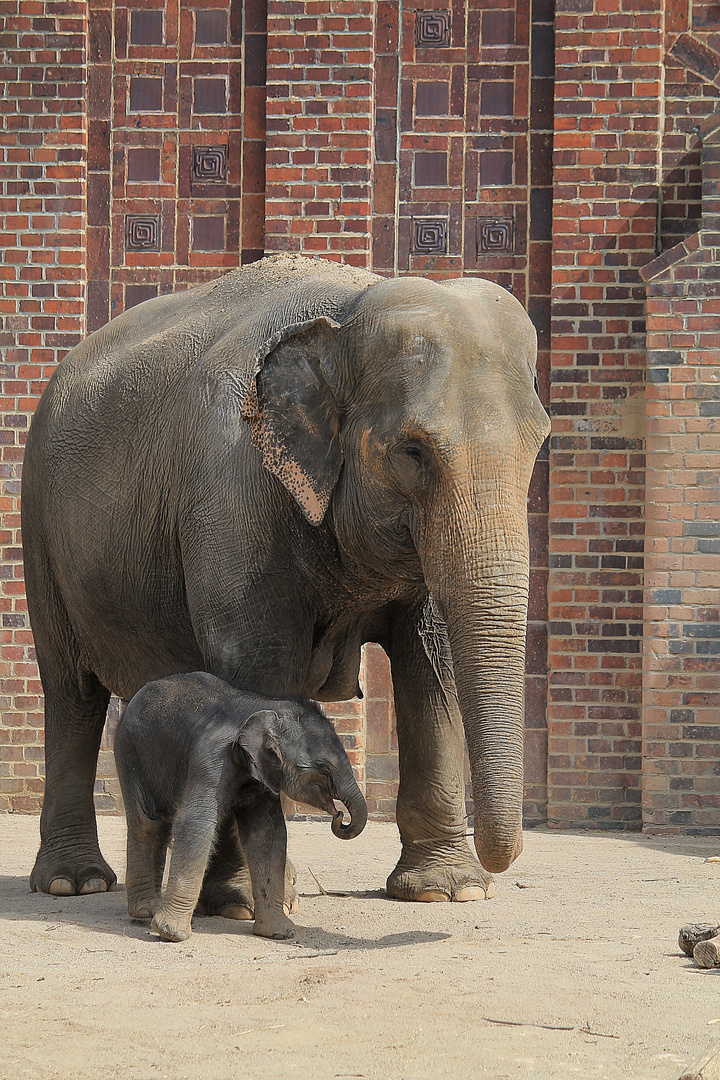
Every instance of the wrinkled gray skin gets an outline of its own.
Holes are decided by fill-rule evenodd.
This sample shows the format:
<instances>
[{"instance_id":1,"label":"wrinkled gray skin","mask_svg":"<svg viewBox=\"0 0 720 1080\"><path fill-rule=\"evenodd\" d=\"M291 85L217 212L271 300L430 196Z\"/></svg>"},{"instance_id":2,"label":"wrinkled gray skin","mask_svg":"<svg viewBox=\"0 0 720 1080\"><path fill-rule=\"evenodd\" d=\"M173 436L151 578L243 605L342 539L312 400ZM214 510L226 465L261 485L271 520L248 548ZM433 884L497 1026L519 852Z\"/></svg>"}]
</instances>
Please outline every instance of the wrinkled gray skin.
<instances>
[{"instance_id":1,"label":"wrinkled gray skin","mask_svg":"<svg viewBox=\"0 0 720 1080\"><path fill-rule=\"evenodd\" d=\"M46 792L32 888L58 893L102 890L116 881L98 848L92 798L94 770L110 690L128 700L147 680L200 668L259 693L336 700L357 694L361 645L377 641L390 656L397 716L400 780L397 813L403 853L387 884L391 896L408 899L475 899L493 890L489 873L505 870L521 850L523 687L528 581L527 490L536 453L549 430L548 419L534 390L535 332L521 305L501 287L481 279L391 280L321 260L274 256L187 292L157 298L125 312L65 357L43 395L30 431L23 475L23 532L28 599L46 700ZM463 724L469 750L475 802L475 845L484 869L467 848L462 767Z\"/></svg>"},{"instance_id":2,"label":"wrinkled gray skin","mask_svg":"<svg viewBox=\"0 0 720 1080\"><path fill-rule=\"evenodd\" d=\"M254 934L273 938L294 938L294 925L284 912L287 833L279 793L332 814L334 834L347 840L359 835L367 822L367 809L346 753L332 726L314 703L269 698L238 690L209 673L197 672L150 682L134 696L118 726L114 747L128 824L126 889L130 916L140 919L152 918L152 928L166 941L181 941L190 937L192 913L197 909L206 914L224 914L233 918L254 916ZM232 856L239 843L250 872L254 911L237 912L235 902L235 873L241 873L241 888L248 885ZM172 837L172 851L167 888L160 900L168 843ZM346 805L351 821L346 825L334 799ZM208 884L202 897L203 878Z\"/></svg>"}]
</instances>

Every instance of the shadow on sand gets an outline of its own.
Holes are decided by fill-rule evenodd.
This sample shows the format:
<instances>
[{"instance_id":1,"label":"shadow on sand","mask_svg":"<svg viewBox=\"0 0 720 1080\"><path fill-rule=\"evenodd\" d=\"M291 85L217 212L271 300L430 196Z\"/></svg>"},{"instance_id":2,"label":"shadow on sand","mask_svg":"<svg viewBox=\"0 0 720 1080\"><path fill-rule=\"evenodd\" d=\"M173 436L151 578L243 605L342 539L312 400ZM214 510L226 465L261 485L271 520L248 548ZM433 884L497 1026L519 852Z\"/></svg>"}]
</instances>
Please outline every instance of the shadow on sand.
<instances>
[{"instance_id":1,"label":"shadow on sand","mask_svg":"<svg viewBox=\"0 0 720 1080\"><path fill-rule=\"evenodd\" d=\"M624 843L638 844L645 847L671 854L703 859L715 854L720 855L720 829L717 835L679 836L663 836L644 833L637 831L627 831L611 829L563 829L549 828L546 824L525 831L540 835L583 838L587 841L594 839L614 839Z\"/></svg>"},{"instance_id":2,"label":"shadow on sand","mask_svg":"<svg viewBox=\"0 0 720 1080\"><path fill-rule=\"evenodd\" d=\"M89 931L167 945L149 932L149 923L130 919L126 913L125 890L122 883L109 893L70 897L57 897L30 892L27 876L0 875L0 919L37 924L38 933L46 934L64 925L73 925ZM283 959L341 951L360 951L399 948L443 940L453 936L448 933L420 930L386 935L373 939L355 937L317 927L298 925L296 940L272 942L274 947L284 950ZM222 934L226 939L238 938L249 939L257 945L271 942L253 935L253 922L196 916L193 920L193 937ZM381 890L348 892L342 896L350 901L387 899ZM278 957L274 948L271 953L250 958L259 962ZM306 897L318 895L306 893Z\"/></svg>"}]
</instances>

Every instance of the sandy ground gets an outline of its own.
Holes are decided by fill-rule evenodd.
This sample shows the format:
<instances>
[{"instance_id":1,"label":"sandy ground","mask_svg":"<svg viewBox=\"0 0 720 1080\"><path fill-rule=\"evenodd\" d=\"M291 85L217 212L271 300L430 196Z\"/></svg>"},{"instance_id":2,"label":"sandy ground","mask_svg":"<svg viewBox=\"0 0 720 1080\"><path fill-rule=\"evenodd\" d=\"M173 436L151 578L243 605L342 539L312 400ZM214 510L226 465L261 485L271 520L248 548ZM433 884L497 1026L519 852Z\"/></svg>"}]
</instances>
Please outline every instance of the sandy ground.
<instances>
[{"instance_id":1,"label":"sandy ground","mask_svg":"<svg viewBox=\"0 0 720 1080\"><path fill-rule=\"evenodd\" d=\"M38 818L6 815L0 817L0 1071L2 1079L205 1080L367 1078L371 1080L434 1080L438 1078L618 1078L676 1080L688 1063L720 1039L720 971L701 972L676 949L680 924L710 920L720 913L720 865L704 862L720 848L720 839L659 839L603 834L526 833L524 854L498 882L494 900L469 904L404 904L386 900L381 889L399 848L395 826L371 823L360 838L347 844L334 839L327 825L291 822L289 849L299 871L298 944L271 942L252 936L251 924L199 917L188 943L164 944L126 916L124 889L100 896L57 898L29 893L27 877L37 845ZM107 816L99 821L102 850L123 880L125 821ZM346 897L321 895L307 868L311 868L325 889L348 893Z\"/></svg>"}]
</instances>

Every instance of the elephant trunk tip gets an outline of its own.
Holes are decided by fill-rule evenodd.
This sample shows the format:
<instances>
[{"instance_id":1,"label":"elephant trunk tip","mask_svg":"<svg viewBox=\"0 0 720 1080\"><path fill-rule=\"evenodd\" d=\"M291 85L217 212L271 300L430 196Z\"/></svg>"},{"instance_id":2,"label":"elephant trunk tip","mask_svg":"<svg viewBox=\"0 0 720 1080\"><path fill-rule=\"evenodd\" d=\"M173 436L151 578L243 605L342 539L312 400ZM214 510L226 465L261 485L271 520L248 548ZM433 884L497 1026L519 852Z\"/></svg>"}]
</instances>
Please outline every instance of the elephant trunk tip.
<instances>
[{"instance_id":1,"label":"elephant trunk tip","mask_svg":"<svg viewBox=\"0 0 720 1080\"><path fill-rule=\"evenodd\" d=\"M350 815L350 822L344 825L344 806L337 808L336 802L333 812L331 827L333 834L337 837L341 839L347 840L356 838L363 830L367 821L367 810L363 813L354 808Z\"/></svg>"},{"instance_id":2,"label":"elephant trunk tip","mask_svg":"<svg viewBox=\"0 0 720 1080\"><path fill-rule=\"evenodd\" d=\"M475 835L475 845L479 860L484 868L491 873L501 873L507 870L523 850L523 843L522 830L518 829L516 833L506 839L499 839L495 837L490 841L480 833Z\"/></svg>"}]
</instances>

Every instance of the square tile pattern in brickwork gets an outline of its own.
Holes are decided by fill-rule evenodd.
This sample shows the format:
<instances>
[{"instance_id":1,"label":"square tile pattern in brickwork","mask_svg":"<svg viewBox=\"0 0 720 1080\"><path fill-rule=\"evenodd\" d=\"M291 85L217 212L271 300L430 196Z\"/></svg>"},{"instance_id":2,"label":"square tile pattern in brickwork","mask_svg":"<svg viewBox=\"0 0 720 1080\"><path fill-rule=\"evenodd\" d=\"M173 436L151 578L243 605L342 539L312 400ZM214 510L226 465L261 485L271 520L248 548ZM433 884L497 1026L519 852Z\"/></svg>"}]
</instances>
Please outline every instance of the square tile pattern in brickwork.
<instances>
[{"instance_id":1,"label":"square tile pattern in brickwork","mask_svg":"<svg viewBox=\"0 0 720 1080\"><path fill-rule=\"evenodd\" d=\"M234 0L216 4L151 0L147 4L117 3L111 11L102 0L92 0L89 23L92 42L88 75L89 145L89 240L96 255L88 288L88 327L93 330L126 308L147 298L148 291L165 292L190 285L261 256L264 245L264 81L266 41L263 3L245 3L245 68L242 63L243 6Z\"/></svg>"}]
</instances>

